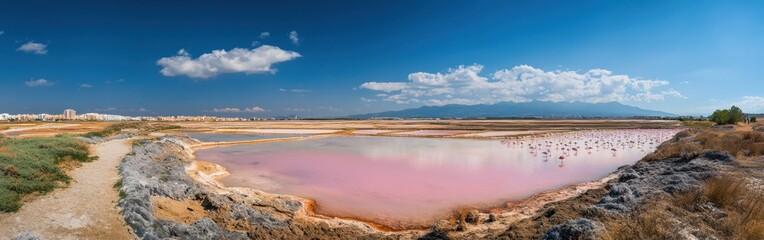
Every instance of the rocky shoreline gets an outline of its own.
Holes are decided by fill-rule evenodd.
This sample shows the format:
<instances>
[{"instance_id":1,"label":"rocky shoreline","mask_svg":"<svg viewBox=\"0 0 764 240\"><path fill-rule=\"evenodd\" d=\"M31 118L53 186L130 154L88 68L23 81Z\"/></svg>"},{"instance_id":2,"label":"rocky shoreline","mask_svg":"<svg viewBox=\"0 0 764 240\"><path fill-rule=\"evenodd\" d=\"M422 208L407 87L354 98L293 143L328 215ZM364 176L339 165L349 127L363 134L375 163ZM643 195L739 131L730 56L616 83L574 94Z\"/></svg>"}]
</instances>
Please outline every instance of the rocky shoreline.
<instances>
[{"instance_id":1,"label":"rocky shoreline","mask_svg":"<svg viewBox=\"0 0 764 240\"><path fill-rule=\"evenodd\" d=\"M534 198L538 207L499 214L469 211L448 220L441 220L430 230L383 231L372 224L352 220L319 216L311 212L311 201L297 197L271 194L251 189L222 187L214 180L225 172L214 166L199 166L194 159L192 146L200 143L188 137L168 136L156 141L146 141L133 147L133 153L125 158L119 168L123 178L121 189L123 198L119 203L126 221L138 237L144 239L223 239L244 239L257 238L280 239L495 239L568 239L573 238L600 239L606 231L602 222L628 213L653 199L698 188L703 181L732 166L732 157L725 153L708 152L691 159L676 158L659 161L641 161L632 166L624 166L609 177L595 184L583 184L564 189L562 196L541 194Z\"/></svg>"}]
</instances>

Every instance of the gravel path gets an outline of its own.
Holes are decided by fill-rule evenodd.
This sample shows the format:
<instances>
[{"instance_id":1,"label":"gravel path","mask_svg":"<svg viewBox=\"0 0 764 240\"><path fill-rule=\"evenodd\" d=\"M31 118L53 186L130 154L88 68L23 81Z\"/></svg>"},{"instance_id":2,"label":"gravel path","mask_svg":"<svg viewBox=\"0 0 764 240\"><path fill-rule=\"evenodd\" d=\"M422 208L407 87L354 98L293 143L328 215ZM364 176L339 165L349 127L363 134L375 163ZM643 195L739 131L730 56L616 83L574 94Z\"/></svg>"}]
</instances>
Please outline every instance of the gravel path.
<instances>
[{"instance_id":1,"label":"gravel path","mask_svg":"<svg viewBox=\"0 0 764 240\"><path fill-rule=\"evenodd\" d=\"M130 139L120 139L97 144L93 146L99 159L84 165L70 172L73 179L68 187L59 189L24 204L19 212L11 213L0 213L0 239L9 239L24 231L30 231L46 239L133 239L134 237L129 231L119 211L116 207L119 199L118 192L113 188L113 184L119 179L117 168L124 156L131 151Z\"/></svg>"}]
</instances>

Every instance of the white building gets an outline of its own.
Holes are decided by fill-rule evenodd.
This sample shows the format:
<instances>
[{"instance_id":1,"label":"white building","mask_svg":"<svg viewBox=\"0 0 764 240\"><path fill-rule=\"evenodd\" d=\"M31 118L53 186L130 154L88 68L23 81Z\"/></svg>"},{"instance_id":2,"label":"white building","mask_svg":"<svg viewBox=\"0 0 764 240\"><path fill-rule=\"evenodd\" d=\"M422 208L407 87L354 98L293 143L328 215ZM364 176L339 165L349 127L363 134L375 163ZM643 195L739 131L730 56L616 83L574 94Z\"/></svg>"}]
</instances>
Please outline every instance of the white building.
<instances>
[{"instance_id":1,"label":"white building","mask_svg":"<svg viewBox=\"0 0 764 240\"><path fill-rule=\"evenodd\" d=\"M64 119L71 120L76 118L76 111L72 109L65 109L63 115L64 115Z\"/></svg>"}]
</instances>

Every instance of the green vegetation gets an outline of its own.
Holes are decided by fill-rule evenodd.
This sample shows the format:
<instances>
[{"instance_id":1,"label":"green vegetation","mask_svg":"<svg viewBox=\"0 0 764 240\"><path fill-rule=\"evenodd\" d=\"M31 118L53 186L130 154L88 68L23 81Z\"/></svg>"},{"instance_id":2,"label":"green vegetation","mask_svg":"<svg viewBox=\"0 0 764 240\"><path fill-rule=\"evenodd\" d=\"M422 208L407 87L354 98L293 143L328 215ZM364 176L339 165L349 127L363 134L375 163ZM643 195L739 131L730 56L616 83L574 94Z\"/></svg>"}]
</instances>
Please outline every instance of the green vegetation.
<instances>
[{"instance_id":1,"label":"green vegetation","mask_svg":"<svg viewBox=\"0 0 764 240\"><path fill-rule=\"evenodd\" d=\"M175 125L159 124L155 123L133 122L126 122L124 123L117 123L109 126L100 131L89 132L82 135L84 137L109 137L117 134L125 129L135 129L139 133L148 133L158 131L175 129L179 129L182 127Z\"/></svg>"},{"instance_id":2,"label":"green vegetation","mask_svg":"<svg viewBox=\"0 0 764 240\"><path fill-rule=\"evenodd\" d=\"M0 212L9 212L18 210L21 205L20 201L21 197L28 194L50 192L62 183L67 183L70 179L61 166L77 164L94 160L88 156L88 145L68 135L47 138L30 138L26 139L4 138L0 137Z\"/></svg>"},{"instance_id":3,"label":"green vegetation","mask_svg":"<svg viewBox=\"0 0 764 240\"><path fill-rule=\"evenodd\" d=\"M727 124L735 124L744 121L745 115L741 109L733 105L730 109L720 109L715 111L708 119L720 125Z\"/></svg>"}]
</instances>

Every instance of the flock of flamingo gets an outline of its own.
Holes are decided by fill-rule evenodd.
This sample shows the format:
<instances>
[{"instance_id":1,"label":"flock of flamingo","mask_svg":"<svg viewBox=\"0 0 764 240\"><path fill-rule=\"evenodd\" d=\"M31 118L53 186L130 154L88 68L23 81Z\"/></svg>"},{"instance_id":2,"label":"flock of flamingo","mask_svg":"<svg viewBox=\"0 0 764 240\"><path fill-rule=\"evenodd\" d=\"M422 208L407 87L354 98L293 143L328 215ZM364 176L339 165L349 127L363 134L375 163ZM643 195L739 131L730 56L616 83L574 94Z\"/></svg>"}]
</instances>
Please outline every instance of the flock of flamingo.
<instances>
[{"instance_id":1,"label":"flock of flamingo","mask_svg":"<svg viewBox=\"0 0 764 240\"><path fill-rule=\"evenodd\" d=\"M543 160L547 161L551 158L560 160L560 167L564 167L564 162L567 158L578 156L579 152L585 152L590 155L592 152L609 151L615 157L619 150L632 149L636 149L642 152L648 151L652 151L661 143L671 138L677 133L684 129L674 128L672 129L635 129L613 130L592 130L545 134L547 135L527 136L501 140L501 143L510 148L517 149L527 149L532 156L536 157L540 154Z\"/></svg>"}]
</instances>

